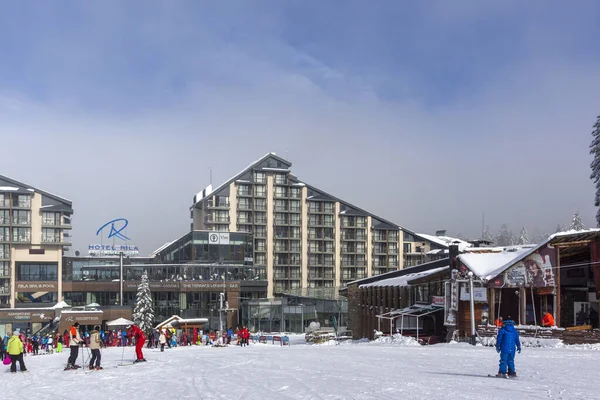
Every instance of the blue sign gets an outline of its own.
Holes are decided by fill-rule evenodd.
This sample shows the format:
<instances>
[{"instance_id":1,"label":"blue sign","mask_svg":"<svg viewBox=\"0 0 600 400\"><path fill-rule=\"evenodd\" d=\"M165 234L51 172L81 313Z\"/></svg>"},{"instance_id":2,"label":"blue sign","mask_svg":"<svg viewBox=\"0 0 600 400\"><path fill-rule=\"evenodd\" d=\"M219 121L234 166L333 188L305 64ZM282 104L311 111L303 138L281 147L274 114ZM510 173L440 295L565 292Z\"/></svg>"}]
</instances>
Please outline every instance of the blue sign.
<instances>
[{"instance_id":1,"label":"blue sign","mask_svg":"<svg viewBox=\"0 0 600 400\"><path fill-rule=\"evenodd\" d=\"M123 218L119 218L108 222L98 229L96 235L98 236L106 227L110 225L110 230L108 236L108 238L116 237L122 240L131 240L121 233L128 225L128 220ZM118 230L115 226L116 223L119 228Z\"/></svg>"}]
</instances>

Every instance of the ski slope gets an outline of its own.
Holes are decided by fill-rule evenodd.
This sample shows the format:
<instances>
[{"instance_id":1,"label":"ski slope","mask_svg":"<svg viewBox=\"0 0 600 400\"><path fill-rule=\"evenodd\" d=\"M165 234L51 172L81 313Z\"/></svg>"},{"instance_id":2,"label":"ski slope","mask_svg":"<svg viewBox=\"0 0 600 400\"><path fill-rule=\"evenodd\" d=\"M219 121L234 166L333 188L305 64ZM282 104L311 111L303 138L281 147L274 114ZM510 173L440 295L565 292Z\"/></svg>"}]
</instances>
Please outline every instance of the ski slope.
<instances>
[{"instance_id":1,"label":"ski slope","mask_svg":"<svg viewBox=\"0 0 600 400\"><path fill-rule=\"evenodd\" d=\"M123 353L119 347L102 351L104 371L84 373L83 369L75 371L62 371L69 353L25 357L28 373L9 374L9 367L1 366L0 392L3 398L12 399L122 398L131 399L165 398L174 399L295 399L299 400L316 399L529 399L597 399L600 395L600 384L597 379L600 351L571 348L525 348L516 359L518 378L507 380L486 377L497 370L498 356L493 348L460 344L444 344L432 346L412 346L376 343L337 345L294 345L287 347L259 344L243 348L181 347L165 351L145 350L146 363L118 367ZM124 359L130 362L134 357L134 348L125 348Z\"/></svg>"}]
</instances>

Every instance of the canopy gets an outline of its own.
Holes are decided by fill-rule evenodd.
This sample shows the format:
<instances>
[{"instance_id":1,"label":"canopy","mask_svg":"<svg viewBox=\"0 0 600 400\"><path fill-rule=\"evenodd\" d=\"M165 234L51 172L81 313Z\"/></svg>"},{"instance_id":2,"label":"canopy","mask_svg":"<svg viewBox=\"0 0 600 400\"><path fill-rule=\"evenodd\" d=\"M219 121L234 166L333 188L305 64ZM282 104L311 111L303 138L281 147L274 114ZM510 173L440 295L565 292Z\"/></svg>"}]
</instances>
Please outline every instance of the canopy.
<instances>
[{"instance_id":1,"label":"canopy","mask_svg":"<svg viewBox=\"0 0 600 400\"><path fill-rule=\"evenodd\" d=\"M124 318L118 318L118 319L111 321L107 322L106 326L125 326L134 324L134 322L126 319Z\"/></svg>"}]
</instances>

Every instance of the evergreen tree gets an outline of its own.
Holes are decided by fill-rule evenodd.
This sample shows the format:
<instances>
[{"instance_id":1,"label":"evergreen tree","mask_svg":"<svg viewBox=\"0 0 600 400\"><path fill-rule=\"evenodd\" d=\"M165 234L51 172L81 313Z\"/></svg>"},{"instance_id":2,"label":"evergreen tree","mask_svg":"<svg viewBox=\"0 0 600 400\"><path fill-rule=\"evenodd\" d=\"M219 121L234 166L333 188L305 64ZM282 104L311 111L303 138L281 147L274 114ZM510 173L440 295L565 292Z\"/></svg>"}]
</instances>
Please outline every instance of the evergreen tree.
<instances>
[{"instance_id":1,"label":"evergreen tree","mask_svg":"<svg viewBox=\"0 0 600 400\"><path fill-rule=\"evenodd\" d=\"M524 225L521 230L519 238L517 242L518 245L521 245L530 244L530 239L529 241L528 233Z\"/></svg>"},{"instance_id":2,"label":"evergreen tree","mask_svg":"<svg viewBox=\"0 0 600 400\"><path fill-rule=\"evenodd\" d=\"M152 330L154 321L153 303L149 286L147 271L144 271L138 290L136 301L133 313L134 322L138 325L143 332L148 333Z\"/></svg>"},{"instance_id":3,"label":"evergreen tree","mask_svg":"<svg viewBox=\"0 0 600 400\"><path fill-rule=\"evenodd\" d=\"M581 231L585 229L582 219L578 211L573 215L573 217L569 230Z\"/></svg>"},{"instance_id":4,"label":"evergreen tree","mask_svg":"<svg viewBox=\"0 0 600 400\"><path fill-rule=\"evenodd\" d=\"M493 242L494 239L493 238L490 230L488 226L490 225L486 226L482 235L482 239L485 240L492 242Z\"/></svg>"},{"instance_id":5,"label":"evergreen tree","mask_svg":"<svg viewBox=\"0 0 600 400\"><path fill-rule=\"evenodd\" d=\"M600 115L599 115L594 126L594 130L592 133L593 139L590 145L590 153L595 157L590 165L592 172L590 179L592 179L596 187L595 199L594 203L596 207L600 206ZM600 228L600 209L599 208L596 215L597 225Z\"/></svg>"},{"instance_id":6,"label":"evergreen tree","mask_svg":"<svg viewBox=\"0 0 600 400\"><path fill-rule=\"evenodd\" d=\"M507 224L503 224L501 227L499 232L494 241L497 246L510 246L515 244L516 242L516 238L514 234L509 229Z\"/></svg>"},{"instance_id":7,"label":"evergreen tree","mask_svg":"<svg viewBox=\"0 0 600 400\"><path fill-rule=\"evenodd\" d=\"M555 233L564 232L565 230L563 226L559 224L558 224L556 228Z\"/></svg>"}]
</instances>

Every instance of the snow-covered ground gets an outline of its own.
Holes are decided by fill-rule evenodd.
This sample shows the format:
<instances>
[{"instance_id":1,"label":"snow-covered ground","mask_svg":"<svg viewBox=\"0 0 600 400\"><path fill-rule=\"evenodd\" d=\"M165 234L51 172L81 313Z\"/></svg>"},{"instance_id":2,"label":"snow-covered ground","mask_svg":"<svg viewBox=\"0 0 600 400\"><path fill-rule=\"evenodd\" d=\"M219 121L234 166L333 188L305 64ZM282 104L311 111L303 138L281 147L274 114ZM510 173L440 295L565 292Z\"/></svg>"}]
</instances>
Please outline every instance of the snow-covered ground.
<instances>
[{"instance_id":1,"label":"snow-covered ground","mask_svg":"<svg viewBox=\"0 0 600 400\"><path fill-rule=\"evenodd\" d=\"M85 374L83 370L62 371L69 353L25 357L29 373L10 374L8 366L1 366L0 391L3 399L67 399L71 398L110 399L281 399L561 399L599 399L600 383L597 378L600 353L597 347L587 349L570 347L550 348L525 348L515 361L519 378L506 380L486 377L497 370L498 356L493 348L463 344L443 344L431 346L413 346L404 339L395 342L330 345L308 345L298 344L287 347L259 344L243 348L233 346L225 348L199 347L176 348L163 352L144 349L148 363L118 367L123 353L119 347L102 351L104 370ZM125 360L131 362L134 357L134 349L130 347L124 351Z\"/></svg>"}]
</instances>

